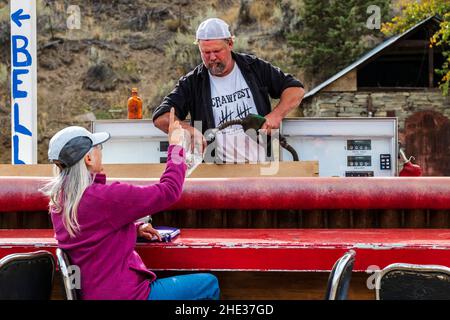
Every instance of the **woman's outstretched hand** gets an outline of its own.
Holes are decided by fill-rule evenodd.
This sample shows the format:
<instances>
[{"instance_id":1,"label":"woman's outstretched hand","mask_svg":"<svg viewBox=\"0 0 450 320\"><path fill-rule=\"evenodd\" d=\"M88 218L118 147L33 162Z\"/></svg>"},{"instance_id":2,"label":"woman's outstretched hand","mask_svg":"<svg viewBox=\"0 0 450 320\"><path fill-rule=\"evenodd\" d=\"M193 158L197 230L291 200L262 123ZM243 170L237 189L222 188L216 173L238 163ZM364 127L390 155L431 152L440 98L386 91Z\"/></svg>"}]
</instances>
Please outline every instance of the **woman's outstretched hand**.
<instances>
[{"instance_id":1,"label":"woman's outstretched hand","mask_svg":"<svg viewBox=\"0 0 450 320\"><path fill-rule=\"evenodd\" d=\"M184 145L185 137L185 133L178 120L175 120L175 109L172 107L170 111L169 125L168 134L169 140L169 144L179 145L182 146Z\"/></svg>"}]
</instances>

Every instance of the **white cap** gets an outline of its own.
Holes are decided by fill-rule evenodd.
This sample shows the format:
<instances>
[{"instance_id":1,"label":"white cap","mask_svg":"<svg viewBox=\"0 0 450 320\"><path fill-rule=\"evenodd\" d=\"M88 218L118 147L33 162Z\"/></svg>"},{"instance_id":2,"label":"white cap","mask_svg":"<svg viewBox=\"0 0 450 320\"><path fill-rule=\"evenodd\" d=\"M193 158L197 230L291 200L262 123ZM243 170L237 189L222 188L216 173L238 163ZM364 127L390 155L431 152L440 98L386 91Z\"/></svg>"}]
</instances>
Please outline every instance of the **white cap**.
<instances>
[{"instance_id":1,"label":"white cap","mask_svg":"<svg viewBox=\"0 0 450 320\"><path fill-rule=\"evenodd\" d=\"M224 21L220 19L216 18L211 18L202 22L199 26L196 33L196 40L205 40L224 39L231 38L231 34L229 30L229 25Z\"/></svg>"},{"instance_id":2,"label":"white cap","mask_svg":"<svg viewBox=\"0 0 450 320\"><path fill-rule=\"evenodd\" d=\"M51 139L49 143L48 156L50 162L57 161L65 167L70 167L75 164L87 154L92 147L105 142L110 138L110 134L106 132L92 133L82 127L76 126L71 126L57 132Z\"/></svg>"}]
</instances>

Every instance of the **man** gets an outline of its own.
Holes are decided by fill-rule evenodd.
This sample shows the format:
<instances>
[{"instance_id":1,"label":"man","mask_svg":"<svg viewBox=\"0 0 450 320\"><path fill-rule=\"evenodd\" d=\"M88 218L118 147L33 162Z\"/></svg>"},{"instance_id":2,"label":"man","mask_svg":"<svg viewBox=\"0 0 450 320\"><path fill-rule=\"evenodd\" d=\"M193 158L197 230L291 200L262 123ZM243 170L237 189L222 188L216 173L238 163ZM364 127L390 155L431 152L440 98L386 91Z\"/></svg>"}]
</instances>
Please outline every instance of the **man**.
<instances>
[{"instance_id":1,"label":"man","mask_svg":"<svg viewBox=\"0 0 450 320\"><path fill-rule=\"evenodd\" d=\"M154 125L166 133L168 129L170 108L174 106L177 119L184 120L189 112L191 117L191 125L181 122L184 129L188 130L192 137L199 137L204 140L200 143L205 147L206 143L202 135L193 127L194 121L201 121L201 129L202 133L223 123L238 118L243 118L250 113L262 115L267 119L262 128L269 134L272 129L278 129L283 118L292 110L300 104L304 94L303 86L301 82L265 61L250 55L233 52L233 38L230 33L228 24L221 19L211 18L201 23L196 32L196 38L203 63L181 78L175 88L154 111L153 116ZM216 155L221 160L227 162L241 162L265 160L265 151L253 140L248 137L238 125L226 129L216 135ZM269 96L275 99L280 99L278 104L272 111Z\"/></svg>"}]
</instances>

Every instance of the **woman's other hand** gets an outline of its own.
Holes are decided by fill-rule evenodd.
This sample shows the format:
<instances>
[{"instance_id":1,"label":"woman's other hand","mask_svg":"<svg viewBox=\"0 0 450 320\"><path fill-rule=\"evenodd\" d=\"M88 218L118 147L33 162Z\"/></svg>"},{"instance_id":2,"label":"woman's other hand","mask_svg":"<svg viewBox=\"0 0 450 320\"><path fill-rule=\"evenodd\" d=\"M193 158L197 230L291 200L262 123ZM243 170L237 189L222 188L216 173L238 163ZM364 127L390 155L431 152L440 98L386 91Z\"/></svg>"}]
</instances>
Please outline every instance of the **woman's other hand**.
<instances>
[{"instance_id":1,"label":"woman's other hand","mask_svg":"<svg viewBox=\"0 0 450 320\"><path fill-rule=\"evenodd\" d=\"M144 238L148 240L152 240L152 239L155 235L159 242L160 241L162 240L160 235L158 231L155 229L153 227L150 223L146 223L139 226L138 235L138 237Z\"/></svg>"}]
</instances>

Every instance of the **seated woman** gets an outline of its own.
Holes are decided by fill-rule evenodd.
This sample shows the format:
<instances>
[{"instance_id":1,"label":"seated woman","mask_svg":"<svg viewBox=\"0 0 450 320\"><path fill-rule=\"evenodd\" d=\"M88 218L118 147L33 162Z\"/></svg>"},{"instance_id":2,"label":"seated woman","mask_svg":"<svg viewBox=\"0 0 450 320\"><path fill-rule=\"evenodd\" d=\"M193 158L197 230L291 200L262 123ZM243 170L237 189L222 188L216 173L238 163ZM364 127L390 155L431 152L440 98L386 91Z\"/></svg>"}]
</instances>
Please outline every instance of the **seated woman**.
<instances>
[{"instance_id":1,"label":"seated woman","mask_svg":"<svg viewBox=\"0 0 450 320\"><path fill-rule=\"evenodd\" d=\"M68 253L72 264L80 268L81 285L80 292L81 299L135 299L139 300L192 299L219 299L219 290L217 278L211 274L201 273L171 277L156 280L156 275L148 270L135 250L137 236L148 238L158 234L150 224L135 223L136 220L166 209L180 198L184 181L186 168L183 146L184 134L178 121L174 121L174 110L171 110L169 133L169 145L166 169L157 185L139 186L122 183L105 184L106 178L102 171L102 144L111 137L105 132L93 134L81 127L72 126L64 129L55 134L49 142L49 160L56 164L59 174L41 190L50 198L49 208L58 245Z\"/></svg>"}]
</instances>

